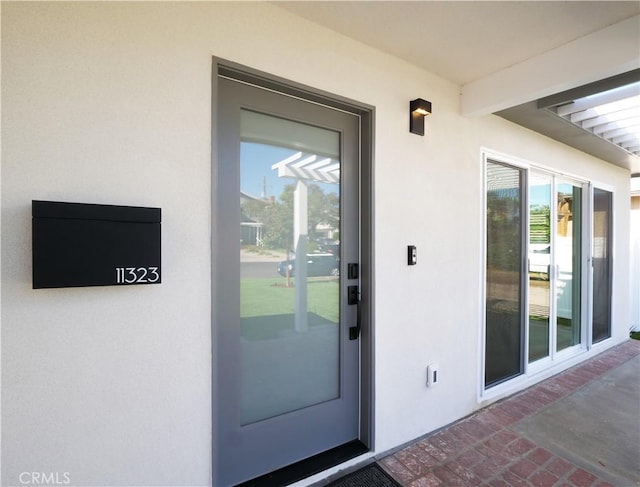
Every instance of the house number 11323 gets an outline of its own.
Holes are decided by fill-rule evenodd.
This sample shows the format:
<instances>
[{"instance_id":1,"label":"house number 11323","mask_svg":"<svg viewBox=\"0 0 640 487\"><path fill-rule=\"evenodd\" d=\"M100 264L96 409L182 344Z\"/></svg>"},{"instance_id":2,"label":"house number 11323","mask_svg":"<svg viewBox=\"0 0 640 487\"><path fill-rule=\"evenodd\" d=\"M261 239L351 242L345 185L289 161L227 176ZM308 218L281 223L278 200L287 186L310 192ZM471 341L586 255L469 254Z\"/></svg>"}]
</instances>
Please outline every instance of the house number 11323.
<instances>
[{"instance_id":1,"label":"house number 11323","mask_svg":"<svg viewBox=\"0 0 640 487\"><path fill-rule=\"evenodd\" d=\"M116 284L138 284L155 283L159 281L160 277L158 271L158 267L116 267Z\"/></svg>"}]
</instances>

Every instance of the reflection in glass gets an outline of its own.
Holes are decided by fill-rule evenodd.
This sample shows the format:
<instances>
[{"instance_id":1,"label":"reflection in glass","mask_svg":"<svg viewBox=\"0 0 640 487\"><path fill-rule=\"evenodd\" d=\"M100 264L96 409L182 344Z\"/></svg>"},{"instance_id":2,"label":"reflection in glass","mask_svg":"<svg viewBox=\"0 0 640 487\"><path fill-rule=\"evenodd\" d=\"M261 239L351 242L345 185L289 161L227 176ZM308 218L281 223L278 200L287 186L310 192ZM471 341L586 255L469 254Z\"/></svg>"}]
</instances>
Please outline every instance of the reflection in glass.
<instances>
[{"instance_id":1,"label":"reflection in glass","mask_svg":"<svg viewBox=\"0 0 640 487\"><path fill-rule=\"evenodd\" d=\"M488 161L486 177L487 187L486 199L487 203L486 214L487 223L486 316L485 386L496 384L521 373L522 369L522 336L523 320L522 297L522 265L523 233L522 229L523 207L523 196L522 192L524 177L523 170Z\"/></svg>"},{"instance_id":2,"label":"reflection in glass","mask_svg":"<svg viewBox=\"0 0 640 487\"><path fill-rule=\"evenodd\" d=\"M550 299L551 237L551 177L532 174L530 180L529 233L530 237L528 261L529 265L529 351L528 360L531 362L549 356Z\"/></svg>"},{"instance_id":3,"label":"reflection in glass","mask_svg":"<svg viewBox=\"0 0 640 487\"><path fill-rule=\"evenodd\" d=\"M611 336L611 272L612 226L612 192L594 188L593 245L593 326L592 335L594 344Z\"/></svg>"},{"instance_id":4,"label":"reflection in glass","mask_svg":"<svg viewBox=\"0 0 640 487\"><path fill-rule=\"evenodd\" d=\"M240 425L246 425L339 397L339 340L340 186L340 133L242 109L241 114L240 187L241 212L239 216L241 231L240 254L241 378Z\"/></svg>"},{"instance_id":5,"label":"reflection in glass","mask_svg":"<svg viewBox=\"0 0 640 487\"><path fill-rule=\"evenodd\" d=\"M555 244L555 255L557 268L556 299L557 316L556 323L556 342L558 351L580 343L581 297L581 269L582 241L581 237L582 207L582 190L580 186L567 183L559 183L557 187L557 220Z\"/></svg>"}]
</instances>

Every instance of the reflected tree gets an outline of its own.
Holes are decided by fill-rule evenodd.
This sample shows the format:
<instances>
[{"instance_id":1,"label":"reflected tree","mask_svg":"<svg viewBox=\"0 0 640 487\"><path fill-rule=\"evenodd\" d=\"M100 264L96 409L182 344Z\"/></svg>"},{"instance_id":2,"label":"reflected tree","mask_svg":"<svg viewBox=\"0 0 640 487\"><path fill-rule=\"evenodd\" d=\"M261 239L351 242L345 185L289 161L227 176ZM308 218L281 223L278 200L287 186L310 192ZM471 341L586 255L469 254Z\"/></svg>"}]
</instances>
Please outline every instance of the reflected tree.
<instances>
[{"instance_id":1,"label":"reflected tree","mask_svg":"<svg viewBox=\"0 0 640 487\"><path fill-rule=\"evenodd\" d=\"M243 203L242 208L243 215L249 216L252 220L263 224L264 228L263 239L263 246L268 249L285 249L291 246L291 241L293 233L293 215L294 211L293 204L295 185L287 184L277 200L252 200ZM323 224L338 229L339 225L339 196L333 192L325 192L318 184L308 184L308 232L309 240L313 241L318 237L317 232L318 226Z\"/></svg>"}]
</instances>

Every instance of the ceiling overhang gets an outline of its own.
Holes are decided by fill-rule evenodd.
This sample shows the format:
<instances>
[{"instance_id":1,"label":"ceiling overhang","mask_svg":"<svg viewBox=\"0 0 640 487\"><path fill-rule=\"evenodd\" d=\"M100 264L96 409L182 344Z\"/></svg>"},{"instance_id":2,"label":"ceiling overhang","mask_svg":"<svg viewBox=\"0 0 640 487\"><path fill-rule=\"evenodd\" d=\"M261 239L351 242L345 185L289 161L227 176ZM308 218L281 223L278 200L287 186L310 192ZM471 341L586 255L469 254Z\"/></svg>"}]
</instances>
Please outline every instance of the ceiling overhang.
<instances>
[{"instance_id":1,"label":"ceiling overhang","mask_svg":"<svg viewBox=\"0 0 640 487\"><path fill-rule=\"evenodd\" d=\"M461 111L464 116L482 116L522 104L640 68L640 45L638 39L640 28L640 15L635 15L554 49L464 85L461 90Z\"/></svg>"},{"instance_id":2,"label":"ceiling overhang","mask_svg":"<svg viewBox=\"0 0 640 487\"><path fill-rule=\"evenodd\" d=\"M635 173L640 172L640 157L632 154L626 150L574 124L558 115L554 107L561 104L570 102L575 99L595 94L613 88L627 85L640 80L640 68L630 72L569 90L503 110L496 112L499 116L575 148Z\"/></svg>"},{"instance_id":3,"label":"ceiling overhang","mask_svg":"<svg viewBox=\"0 0 640 487\"><path fill-rule=\"evenodd\" d=\"M640 46L637 41L640 28L640 16L636 15L523 62L462 86L461 99L462 114L468 116L479 116L494 113L506 119L577 149L635 173L640 173L640 158L601 137L581 128L558 116L552 106L640 80Z\"/></svg>"}]
</instances>

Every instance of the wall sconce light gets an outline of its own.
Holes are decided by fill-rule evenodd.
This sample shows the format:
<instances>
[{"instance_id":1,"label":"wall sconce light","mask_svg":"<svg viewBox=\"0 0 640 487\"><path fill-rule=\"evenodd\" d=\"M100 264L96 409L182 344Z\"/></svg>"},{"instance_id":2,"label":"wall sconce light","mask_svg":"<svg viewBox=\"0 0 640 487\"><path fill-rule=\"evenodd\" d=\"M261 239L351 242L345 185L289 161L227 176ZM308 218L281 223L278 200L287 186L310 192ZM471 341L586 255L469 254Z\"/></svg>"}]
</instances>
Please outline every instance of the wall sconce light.
<instances>
[{"instance_id":1,"label":"wall sconce light","mask_svg":"<svg viewBox=\"0 0 640 487\"><path fill-rule=\"evenodd\" d=\"M410 102L410 132L422 136L424 135L424 118L432 113L432 106L431 102L418 98Z\"/></svg>"}]
</instances>

